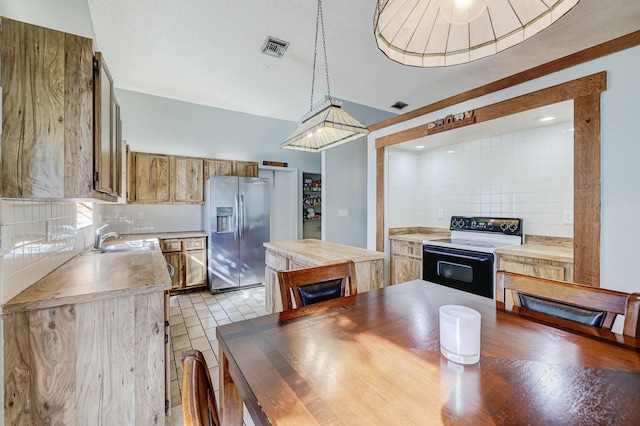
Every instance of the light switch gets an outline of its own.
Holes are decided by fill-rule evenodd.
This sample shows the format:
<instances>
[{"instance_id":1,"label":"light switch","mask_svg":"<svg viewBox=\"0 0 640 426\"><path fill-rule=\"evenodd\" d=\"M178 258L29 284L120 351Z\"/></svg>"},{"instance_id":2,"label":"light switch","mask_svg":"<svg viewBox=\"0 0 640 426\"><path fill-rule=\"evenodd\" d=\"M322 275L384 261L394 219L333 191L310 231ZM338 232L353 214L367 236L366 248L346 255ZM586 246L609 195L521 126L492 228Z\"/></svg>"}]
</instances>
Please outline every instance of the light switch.
<instances>
[{"instance_id":1,"label":"light switch","mask_svg":"<svg viewBox=\"0 0 640 426\"><path fill-rule=\"evenodd\" d=\"M439 208L437 212L437 218L439 219L443 219L444 217L444 209L440 208Z\"/></svg>"}]
</instances>

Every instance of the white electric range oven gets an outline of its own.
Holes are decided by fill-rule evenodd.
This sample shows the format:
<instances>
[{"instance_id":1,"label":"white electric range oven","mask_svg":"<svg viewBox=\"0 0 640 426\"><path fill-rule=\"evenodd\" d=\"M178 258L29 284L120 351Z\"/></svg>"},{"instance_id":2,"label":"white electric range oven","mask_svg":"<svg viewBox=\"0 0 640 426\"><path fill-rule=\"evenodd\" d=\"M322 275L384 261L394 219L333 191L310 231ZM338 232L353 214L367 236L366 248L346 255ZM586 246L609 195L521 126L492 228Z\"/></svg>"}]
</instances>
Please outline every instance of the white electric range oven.
<instances>
[{"instance_id":1,"label":"white electric range oven","mask_svg":"<svg viewBox=\"0 0 640 426\"><path fill-rule=\"evenodd\" d=\"M452 216L450 226L451 238L423 241L423 279L432 282L476 294L490 298L495 298L495 278L497 267L496 249L502 247L522 244L524 236L522 229L522 219L516 218L501 218Z\"/></svg>"}]
</instances>

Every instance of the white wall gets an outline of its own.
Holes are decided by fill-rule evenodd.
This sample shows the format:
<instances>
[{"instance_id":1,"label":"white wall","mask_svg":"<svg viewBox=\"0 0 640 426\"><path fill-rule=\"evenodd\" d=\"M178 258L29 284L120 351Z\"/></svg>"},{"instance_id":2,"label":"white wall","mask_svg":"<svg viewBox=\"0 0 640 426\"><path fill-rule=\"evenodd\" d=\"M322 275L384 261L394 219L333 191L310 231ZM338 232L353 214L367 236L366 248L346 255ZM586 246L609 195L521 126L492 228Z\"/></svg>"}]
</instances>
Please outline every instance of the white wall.
<instances>
[{"instance_id":1,"label":"white wall","mask_svg":"<svg viewBox=\"0 0 640 426\"><path fill-rule=\"evenodd\" d=\"M330 241L358 247L366 248L366 218L367 214L366 189L366 157L367 149L366 136L356 140L325 151L322 182L323 186L322 226L324 233L323 239ZM344 210L348 211L348 216L338 216L338 210Z\"/></svg>"},{"instance_id":2,"label":"white wall","mask_svg":"<svg viewBox=\"0 0 640 426\"><path fill-rule=\"evenodd\" d=\"M631 292L640 290L640 285L635 268L640 258L640 227L633 225L640 216L640 169L637 162L640 155L637 127L640 93L637 77L640 73L640 46L605 57L478 98L402 123L379 130L369 135L368 142L369 171L368 176L368 214L367 243L369 248L375 247L375 190L376 186L375 167L375 138L427 123L448 114L477 108L605 70L608 74L608 89L602 93L601 154L602 187L601 242L601 286Z\"/></svg>"},{"instance_id":3,"label":"white wall","mask_svg":"<svg viewBox=\"0 0 640 426\"><path fill-rule=\"evenodd\" d=\"M389 228L402 227L425 227L448 228L451 215L506 217L523 217L525 234L565 237L573 237L573 225L563 223L563 211L573 212L573 122L567 122L533 128L482 139L419 151L409 151L391 147L386 157L388 164L388 196L389 204L387 220ZM437 217L440 209L443 217Z\"/></svg>"}]
</instances>

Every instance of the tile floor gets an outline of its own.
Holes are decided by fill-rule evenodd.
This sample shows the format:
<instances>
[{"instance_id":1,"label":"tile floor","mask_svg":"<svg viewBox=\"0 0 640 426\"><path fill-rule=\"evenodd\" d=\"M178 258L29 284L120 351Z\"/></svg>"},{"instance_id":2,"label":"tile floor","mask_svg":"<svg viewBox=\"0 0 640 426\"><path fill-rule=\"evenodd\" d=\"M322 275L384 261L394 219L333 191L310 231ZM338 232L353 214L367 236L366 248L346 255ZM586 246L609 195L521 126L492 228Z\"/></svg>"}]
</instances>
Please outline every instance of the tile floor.
<instances>
[{"instance_id":1,"label":"tile floor","mask_svg":"<svg viewBox=\"0 0 640 426\"><path fill-rule=\"evenodd\" d=\"M171 383L171 416L167 417L167 426L182 426L181 384L182 370L179 359L180 354L185 350L193 348L201 351L206 359L216 393L216 400L219 400L218 359L218 343L216 337L216 326L256 317L266 314L264 286L211 295L207 290L170 296L170 305L171 356L170 361ZM247 426L254 424L245 408L244 420Z\"/></svg>"}]
</instances>

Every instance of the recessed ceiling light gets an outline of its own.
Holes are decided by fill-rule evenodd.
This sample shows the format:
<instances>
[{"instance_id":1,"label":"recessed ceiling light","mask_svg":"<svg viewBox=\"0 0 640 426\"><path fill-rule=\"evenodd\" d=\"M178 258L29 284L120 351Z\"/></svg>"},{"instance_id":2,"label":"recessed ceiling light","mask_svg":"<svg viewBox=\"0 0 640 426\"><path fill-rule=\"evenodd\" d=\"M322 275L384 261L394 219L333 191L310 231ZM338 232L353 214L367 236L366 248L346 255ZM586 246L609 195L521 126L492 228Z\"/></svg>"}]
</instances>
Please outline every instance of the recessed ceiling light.
<instances>
[{"instance_id":1,"label":"recessed ceiling light","mask_svg":"<svg viewBox=\"0 0 640 426\"><path fill-rule=\"evenodd\" d=\"M543 122L551 121L556 119L556 117L551 115L547 116L544 116L538 119L538 121Z\"/></svg>"},{"instance_id":2,"label":"recessed ceiling light","mask_svg":"<svg viewBox=\"0 0 640 426\"><path fill-rule=\"evenodd\" d=\"M418 149L423 149L424 147L424 145L419 145L414 148Z\"/></svg>"},{"instance_id":3,"label":"recessed ceiling light","mask_svg":"<svg viewBox=\"0 0 640 426\"><path fill-rule=\"evenodd\" d=\"M448 154L452 154L456 152L453 150L447 150L446 153Z\"/></svg>"}]
</instances>

